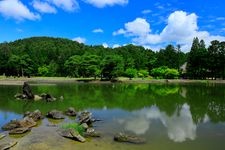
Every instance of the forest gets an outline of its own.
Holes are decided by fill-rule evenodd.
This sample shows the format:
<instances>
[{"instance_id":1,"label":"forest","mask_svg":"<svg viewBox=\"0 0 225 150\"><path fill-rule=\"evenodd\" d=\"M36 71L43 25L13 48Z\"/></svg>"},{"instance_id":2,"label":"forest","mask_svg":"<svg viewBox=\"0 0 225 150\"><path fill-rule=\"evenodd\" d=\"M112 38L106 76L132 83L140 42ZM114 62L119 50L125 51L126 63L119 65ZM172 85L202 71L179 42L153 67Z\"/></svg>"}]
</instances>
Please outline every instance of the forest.
<instances>
[{"instance_id":1,"label":"forest","mask_svg":"<svg viewBox=\"0 0 225 150\"><path fill-rule=\"evenodd\" d=\"M150 49L146 49L142 46L128 45L115 48L105 48L99 45L95 46L91 46L79 43L68 39L48 37L30 37L32 38L21 39L11 42L0 43L0 75L19 77L24 76L30 77L35 76L62 77L67 77L86 78L91 77L109 80L122 76L131 78L138 77L152 77L158 79L175 79L179 78L200 79L225 79L225 42L213 41L207 48L204 41L197 38L194 38L190 52L186 53L182 52L179 45L177 46L169 45L162 49L156 52Z\"/></svg>"}]
</instances>

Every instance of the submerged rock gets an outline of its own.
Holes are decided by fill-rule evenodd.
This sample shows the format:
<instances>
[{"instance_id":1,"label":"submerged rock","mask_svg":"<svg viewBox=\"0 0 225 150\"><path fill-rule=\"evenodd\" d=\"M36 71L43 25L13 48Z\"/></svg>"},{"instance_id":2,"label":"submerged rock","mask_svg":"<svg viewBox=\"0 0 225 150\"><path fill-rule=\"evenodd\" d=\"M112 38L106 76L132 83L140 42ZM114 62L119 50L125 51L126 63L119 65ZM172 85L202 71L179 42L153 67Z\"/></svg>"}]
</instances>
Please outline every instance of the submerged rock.
<instances>
[{"instance_id":1,"label":"submerged rock","mask_svg":"<svg viewBox=\"0 0 225 150\"><path fill-rule=\"evenodd\" d=\"M67 111L65 113L66 115L71 116L76 116L77 114L77 113L73 107L69 107Z\"/></svg>"},{"instance_id":2,"label":"submerged rock","mask_svg":"<svg viewBox=\"0 0 225 150\"><path fill-rule=\"evenodd\" d=\"M26 82L24 82L23 87L23 94L26 95L27 99L34 99L34 96L30 87L28 83Z\"/></svg>"},{"instance_id":3,"label":"submerged rock","mask_svg":"<svg viewBox=\"0 0 225 150\"><path fill-rule=\"evenodd\" d=\"M127 135L123 133L120 133L114 136L114 140L118 142L129 142L130 143L141 144L146 142L146 140L142 138L135 136L131 135Z\"/></svg>"},{"instance_id":4,"label":"submerged rock","mask_svg":"<svg viewBox=\"0 0 225 150\"><path fill-rule=\"evenodd\" d=\"M61 111L53 110L49 112L48 112L46 116L49 118L56 119L64 119L65 118L62 113Z\"/></svg>"},{"instance_id":5,"label":"submerged rock","mask_svg":"<svg viewBox=\"0 0 225 150\"><path fill-rule=\"evenodd\" d=\"M27 132L31 130L30 128L24 127L23 128L19 128L13 129L9 131L9 134L22 134Z\"/></svg>"},{"instance_id":6,"label":"submerged rock","mask_svg":"<svg viewBox=\"0 0 225 150\"><path fill-rule=\"evenodd\" d=\"M61 129L59 132L60 135L66 138L68 138L84 143L86 141L84 137L79 134L78 132L73 129Z\"/></svg>"},{"instance_id":7,"label":"submerged rock","mask_svg":"<svg viewBox=\"0 0 225 150\"><path fill-rule=\"evenodd\" d=\"M34 101L39 101L43 99L42 97L38 95L34 95Z\"/></svg>"},{"instance_id":8,"label":"submerged rock","mask_svg":"<svg viewBox=\"0 0 225 150\"><path fill-rule=\"evenodd\" d=\"M39 111L41 110L36 110L33 112L26 112L24 115L24 117L28 117L33 119L35 122L40 120L44 118L41 112Z\"/></svg>"},{"instance_id":9,"label":"submerged rock","mask_svg":"<svg viewBox=\"0 0 225 150\"><path fill-rule=\"evenodd\" d=\"M17 142L16 141L12 142L4 143L0 144L0 150L7 150L11 148L17 144Z\"/></svg>"},{"instance_id":10,"label":"submerged rock","mask_svg":"<svg viewBox=\"0 0 225 150\"><path fill-rule=\"evenodd\" d=\"M84 134L84 136L89 137L99 137L102 135L100 133L96 132L94 128L88 128Z\"/></svg>"}]
</instances>

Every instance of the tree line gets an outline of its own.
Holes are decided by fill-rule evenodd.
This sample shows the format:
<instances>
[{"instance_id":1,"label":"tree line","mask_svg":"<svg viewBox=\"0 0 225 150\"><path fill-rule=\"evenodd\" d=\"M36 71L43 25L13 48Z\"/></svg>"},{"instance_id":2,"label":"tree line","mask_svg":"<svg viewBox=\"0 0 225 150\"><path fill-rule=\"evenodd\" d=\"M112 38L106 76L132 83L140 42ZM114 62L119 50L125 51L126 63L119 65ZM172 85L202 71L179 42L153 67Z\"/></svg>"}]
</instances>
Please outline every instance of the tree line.
<instances>
[{"instance_id":1,"label":"tree line","mask_svg":"<svg viewBox=\"0 0 225 150\"><path fill-rule=\"evenodd\" d=\"M180 50L180 46L175 47L172 45L168 45L165 49L155 52L150 49L146 49L142 46L128 45L115 48L105 48L102 46L89 46L68 39L47 37L32 37L30 38L22 39L11 42L0 43L0 75L13 76L46 76L91 77L100 77L109 80L121 76L132 78L135 77L143 77L151 76L155 78L178 78L182 76L182 70L180 70L180 66L188 61L187 70L184 77L195 78L218 77L224 77L224 69L223 67L223 73L221 67L225 66L220 64L224 59L224 42L213 41L211 46L209 48L205 48L204 44L194 39L190 53L184 53ZM203 66L202 62L207 62L213 64L211 65ZM198 62L199 58L204 59L204 61ZM208 56L210 56L210 62L209 60Z\"/></svg>"}]
</instances>

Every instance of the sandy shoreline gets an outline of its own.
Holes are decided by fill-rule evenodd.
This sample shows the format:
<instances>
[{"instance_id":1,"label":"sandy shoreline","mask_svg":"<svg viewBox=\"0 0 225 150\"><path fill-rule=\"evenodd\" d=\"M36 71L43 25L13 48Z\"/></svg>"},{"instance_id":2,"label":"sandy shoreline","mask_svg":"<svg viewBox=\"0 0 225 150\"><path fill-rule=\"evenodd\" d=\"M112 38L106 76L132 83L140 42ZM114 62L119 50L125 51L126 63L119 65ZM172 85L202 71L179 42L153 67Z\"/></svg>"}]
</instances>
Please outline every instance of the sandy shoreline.
<instances>
[{"instance_id":1,"label":"sandy shoreline","mask_svg":"<svg viewBox=\"0 0 225 150\"><path fill-rule=\"evenodd\" d=\"M36 83L38 84L47 83L93 83L100 84L109 83L113 83L109 81L104 81L89 79L82 79L72 78L54 77L55 78L49 77L35 77L33 78L0 78L0 85L23 85L24 82ZM121 79L120 79L116 82L123 83L216 83L225 84L225 80L196 80L178 79L171 80L163 79L143 79L145 80L139 79L133 79L131 80L123 78Z\"/></svg>"}]
</instances>

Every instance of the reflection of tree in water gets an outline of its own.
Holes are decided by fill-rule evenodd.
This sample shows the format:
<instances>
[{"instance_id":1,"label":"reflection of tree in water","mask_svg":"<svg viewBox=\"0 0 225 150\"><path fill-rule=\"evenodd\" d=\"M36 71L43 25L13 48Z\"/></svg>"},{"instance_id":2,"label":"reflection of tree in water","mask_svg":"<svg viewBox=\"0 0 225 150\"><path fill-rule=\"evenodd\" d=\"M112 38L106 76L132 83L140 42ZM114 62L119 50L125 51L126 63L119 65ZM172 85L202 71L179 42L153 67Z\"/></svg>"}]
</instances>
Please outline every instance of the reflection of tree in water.
<instances>
[{"instance_id":1,"label":"reflection of tree in water","mask_svg":"<svg viewBox=\"0 0 225 150\"><path fill-rule=\"evenodd\" d=\"M191 85L187 86L187 102L190 106L193 119L196 123L200 123L204 121L205 116L208 115L211 121L214 122L225 121L225 90L223 85L216 84L218 85Z\"/></svg>"}]
</instances>

